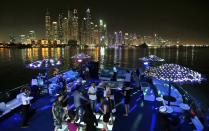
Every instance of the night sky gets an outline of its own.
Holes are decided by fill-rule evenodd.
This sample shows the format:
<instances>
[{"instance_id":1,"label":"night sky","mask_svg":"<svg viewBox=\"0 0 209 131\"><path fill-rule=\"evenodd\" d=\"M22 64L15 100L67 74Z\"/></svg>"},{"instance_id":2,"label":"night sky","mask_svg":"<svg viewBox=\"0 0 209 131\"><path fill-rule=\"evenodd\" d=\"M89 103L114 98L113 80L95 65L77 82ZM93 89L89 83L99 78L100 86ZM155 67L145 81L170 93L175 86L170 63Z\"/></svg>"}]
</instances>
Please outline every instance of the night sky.
<instances>
[{"instance_id":1,"label":"night sky","mask_svg":"<svg viewBox=\"0 0 209 131\"><path fill-rule=\"evenodd\" d=\"M76 8L79 12L79 17L83 17L86 8L90 8L92 12L93 19L97 20L101 18L107 22L109 32L120 30L124 32L135 32L144 35L150 35L154 33L157 33L166 38L173 39L178 39L188 41L209 42L209 4L207 1L199 0L132 0L105 0L45 0L7 0L7 2L1 2L0 7L0 41L8 40L9 34L13 34L17 35L22 34L26 34L30 30L34 30L38 33L38 38L44 38L44 17L47 7L56 21L56 19L60 10L64 10L71 9Z\"/></svg>"}]
</instances>

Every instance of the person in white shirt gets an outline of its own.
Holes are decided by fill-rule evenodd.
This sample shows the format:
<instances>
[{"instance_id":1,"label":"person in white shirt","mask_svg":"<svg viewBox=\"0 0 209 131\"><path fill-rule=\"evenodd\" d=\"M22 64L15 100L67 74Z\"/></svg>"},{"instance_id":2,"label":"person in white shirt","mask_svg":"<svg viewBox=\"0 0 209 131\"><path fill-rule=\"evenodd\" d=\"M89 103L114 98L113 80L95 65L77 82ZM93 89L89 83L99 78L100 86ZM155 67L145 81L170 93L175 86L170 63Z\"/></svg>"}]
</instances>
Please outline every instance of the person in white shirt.
<instances>
[{"instance_id":1,"label":"person in white shirt","mask_svg":"<svg viewBox=\"0 0 209 131\"><path fill-rule=\"evenodd\" d=\"M94 84L93 82L88 90L89 97L91 105L92 110L94 111L96 106L97 95L96 97L97 89L95 83Z\"/></svg>"},{"instance_id":2,"label":"person in white shirt","mask_svg":"<svg viewBox=\"0 0 209 131\"><path fill-rule=\"evenodd\" d=\"M23 117L22 124L22 128L26 128L28 125L28 121L30 113L30 104L31 106L30 99L30 91L28 87L24 87L21 89L22 93L21 99L22 103L22 111L23 115L22 113Z\"/></svg>"}]
</instances>

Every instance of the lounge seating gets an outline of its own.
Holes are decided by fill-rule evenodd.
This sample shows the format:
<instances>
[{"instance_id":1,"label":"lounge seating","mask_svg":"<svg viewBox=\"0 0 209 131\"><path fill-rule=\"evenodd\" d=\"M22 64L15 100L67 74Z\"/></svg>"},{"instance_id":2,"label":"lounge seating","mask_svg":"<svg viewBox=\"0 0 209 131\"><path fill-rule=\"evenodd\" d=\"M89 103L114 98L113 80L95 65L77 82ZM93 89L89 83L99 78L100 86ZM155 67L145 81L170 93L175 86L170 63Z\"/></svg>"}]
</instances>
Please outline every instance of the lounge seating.
<instances>
[{"instance_id":1,"label":"lounge seating","mask_svg":"<svg viewBox=\"0 0 209 131\"><path fill-rule=\"evenodd\" d=\"M0 105L0 111L4 112L0 115L0 117L1 117L7 114L13 110L21 106L22 104L21 97L22 93L21 93L17 95L16 98L6 103L5 102L1 102ZM32 98L34 97L30 97L30 100L34 99Z\"/></svg>"},{"instance_id":2,"label":"lounge seating","mask_svg":"<svg viewBox=\"0 0 209 131\"><path fill-rule=\"evenodd\" d=\"M205 128L204 127L196 115L193 119L192 117L191 120L196 129L195 131L201 131Z\"/></svg>"},{"instance_id":3,"label":"lounge seating","mask_svg":"<svg viewBox=\"0 0 209 131\"><path fill-rule=\"evenodd\" d=\"M155 98L154 91L150 88L149 83L145 82L141 82L141 84L140 82L141 88L143 92L144 96L144 100L151 101L155 101Z\"/></svg>"},{"instance_id":4,"label":"lounge seating","mask_svg":"<svg viewBox=\"0 0 209 131\"><path fill-rule=\"evenodd\" d=\"M2 113L1 115L0 113L0 118L5 115L11 111L12 110L7 107L5 102L1 102L0 105L0 110Z\"/></svg>"},{"instance_id":5,"label":"lounge seating","mask_svg":"<svg viewBox=\"0 0 209 131\"><path fill-rule=\"evenodd\" d=\"M153 84L154 84L158 91L158 95L162 96L167 95L168 95L169 89L169 85L164 83L165 82L162 82L158 80L153 80ZM171 89L171 96L172 96L177 99L176 100L175 102L170 102L172 106L173 105L177 106L181 103L183 103L183 99L181 94L176 88L172 86ZM168 104L168 101L164 101L165 104Z\"/></svg>"}]
</instances>

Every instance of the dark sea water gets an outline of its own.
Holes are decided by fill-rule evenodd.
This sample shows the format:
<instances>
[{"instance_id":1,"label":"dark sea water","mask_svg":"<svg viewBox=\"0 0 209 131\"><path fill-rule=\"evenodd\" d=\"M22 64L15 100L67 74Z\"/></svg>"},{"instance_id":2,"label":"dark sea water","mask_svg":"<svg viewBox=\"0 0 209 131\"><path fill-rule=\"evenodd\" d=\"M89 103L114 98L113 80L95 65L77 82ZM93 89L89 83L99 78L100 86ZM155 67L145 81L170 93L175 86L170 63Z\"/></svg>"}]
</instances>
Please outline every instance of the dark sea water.
<instances>
[{"instance_id":1,"label":"dark sea water","mask_svg":"<svg viewBox=\"0 0 209 131\"><path fill-rule=\"evenodd\" d=\"M100 65L100 68L104 68L111 67L114 63L118 63L120 67L125 67L132 68L138 66L138 58L153 54L165 59L167 63L176 63L190 68L203 74L209 81L209 48L198 48L192 47L188 48L156 48L158 49L150 48L126 48L110 49L106 48L84 49L79 49L66 47L64 48L44 48L14 49L10 49L0 48L0 92L12 89L23 84L30 82L32 76L38 73L38 71L34 70L27 69L25 66L26 63L37 60L50 57L51 58L63 58L63 65L59 68L62 70L68 69L69 67L73 67L73 61L69 58L74 54L82 52L86 53L92 56L94 61L99 61ZM189 93L201 101L204 106L209 107L208 94L209 96L209 83L208 81L198 85L192 85L184 87Z\"/></svg>"}]
</instances>

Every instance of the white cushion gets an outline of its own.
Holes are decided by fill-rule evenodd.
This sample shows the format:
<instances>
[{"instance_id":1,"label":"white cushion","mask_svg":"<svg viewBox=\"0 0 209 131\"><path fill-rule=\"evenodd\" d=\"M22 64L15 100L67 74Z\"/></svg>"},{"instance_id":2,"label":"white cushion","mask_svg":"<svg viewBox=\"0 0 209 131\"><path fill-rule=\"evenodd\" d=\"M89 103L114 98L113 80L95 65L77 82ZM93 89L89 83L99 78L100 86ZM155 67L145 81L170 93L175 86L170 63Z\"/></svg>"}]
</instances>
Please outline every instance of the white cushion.
<instances>
[{"instance_id":1,"label":"white cushion","mask_svg":"<svg viewBox=\"0 0 209 131\"><path fill-rule=\"evenodd\" d=\"M6 106L5 102L1 102L0 105L0 111L4 111L3 112L6 110Z\"/></svg>"}]
</instances>

